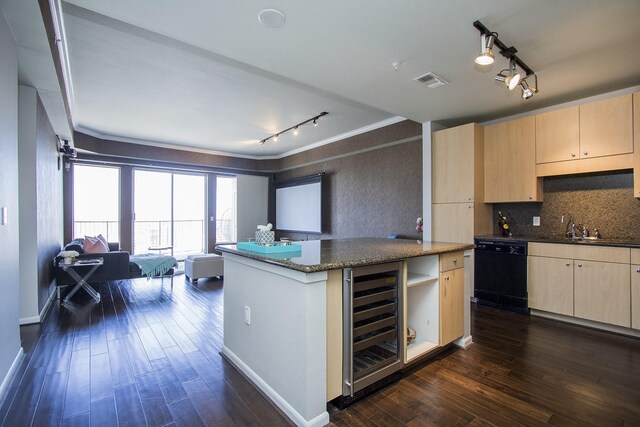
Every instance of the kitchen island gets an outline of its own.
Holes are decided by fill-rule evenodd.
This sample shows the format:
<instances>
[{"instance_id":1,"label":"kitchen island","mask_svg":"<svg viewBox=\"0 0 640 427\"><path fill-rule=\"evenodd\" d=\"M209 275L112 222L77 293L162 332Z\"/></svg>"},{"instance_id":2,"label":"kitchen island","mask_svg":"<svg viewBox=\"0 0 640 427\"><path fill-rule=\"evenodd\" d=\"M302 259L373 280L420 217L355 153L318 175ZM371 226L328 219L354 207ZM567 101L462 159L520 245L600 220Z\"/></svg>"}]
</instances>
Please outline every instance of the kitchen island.
<instances>
[{"instance_id":1,"label":"kitchen island","mask_svg":"<svg viewBox=\"0 0 640 427\"><path fill-rule=\"evenodd\" d=\"M433 349L442 344L439 338L437 316L440 304L438 280L444 264L437 262L448 254L461 254L445 260L454 267L456 263L462 264L462 251L474 247L468 244L425 242L410 240L375 238L358 238L299 242L302 250L272 254L263 254L239 249L236 245L218 245L217 249L223 253L225 265L224 318L224 344L222 353L251 380L297 425L319 426L328 423L327 402L342 394L343 380L343 270L378 265L395 264L400 266L399 283L399 325L404 332L407 306L413 299L404 297L407 282L412 281L416 289L424 287L427 291L420 291L420 295L429 295L432 301L427 308L436 316L436 322L425 321L435 332L435 336L428 338L434 343L424 349ZM462 313L469 302L460 298L455 311ZM401 362L407 362L405 349ZM455 338L463 337L461 331Z\"/></svg>"}]
</instances>

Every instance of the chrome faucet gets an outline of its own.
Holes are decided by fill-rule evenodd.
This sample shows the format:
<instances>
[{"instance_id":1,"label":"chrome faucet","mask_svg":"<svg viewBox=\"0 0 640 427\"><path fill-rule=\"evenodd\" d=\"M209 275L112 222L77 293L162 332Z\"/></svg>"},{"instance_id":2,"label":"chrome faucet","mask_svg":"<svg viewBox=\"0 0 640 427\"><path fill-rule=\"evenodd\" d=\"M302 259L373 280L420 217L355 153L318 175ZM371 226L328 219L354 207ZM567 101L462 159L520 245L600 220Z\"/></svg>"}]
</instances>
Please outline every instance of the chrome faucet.
<instances>
[{"instance_id":1,"label":"chrome faucet","mask_svg":"<svg viewBox=\"0 0 640 427\"><path fill-rule=\"evenodd\" d=\"M587 227L585 226L583 226L582 233L584 238L590 237L589 236L589 231Z\"/></svg>"},{"instance_id":2,"label":"chrome faucet","mask_svg":"<svg viewBox=\"0 0 640 427\"><path fill-rule=\"evenodd\" d=\"M566 229L566 234L565 232L566 237L576 238L576 234L575 227L576 225L574 221L570 218L567 222ZM571 226L571 231L569 231L569 226Z\"/></svg>"}]
</instances>

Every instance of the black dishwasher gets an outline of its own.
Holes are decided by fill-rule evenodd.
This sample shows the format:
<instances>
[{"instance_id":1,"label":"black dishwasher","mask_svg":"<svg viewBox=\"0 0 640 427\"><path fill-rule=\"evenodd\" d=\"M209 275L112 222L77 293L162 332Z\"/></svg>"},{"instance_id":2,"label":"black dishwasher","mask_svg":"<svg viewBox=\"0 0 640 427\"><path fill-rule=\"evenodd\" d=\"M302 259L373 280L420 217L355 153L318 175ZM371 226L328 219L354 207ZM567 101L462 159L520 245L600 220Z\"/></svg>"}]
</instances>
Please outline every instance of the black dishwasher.
<instances>
[{"instance_id":1,"label":"black dishwasher","mask_svg":"<svg viewBox=\"0 0 640 427\"><path fill-rule=\"evenodd\" d=\"M483 238L476 238L474 278L474 295L477 300L478 304L490 306L526 314L529 313L527 297L527 241L502 238L491 239Z\"/></svg>"}]
</instances>

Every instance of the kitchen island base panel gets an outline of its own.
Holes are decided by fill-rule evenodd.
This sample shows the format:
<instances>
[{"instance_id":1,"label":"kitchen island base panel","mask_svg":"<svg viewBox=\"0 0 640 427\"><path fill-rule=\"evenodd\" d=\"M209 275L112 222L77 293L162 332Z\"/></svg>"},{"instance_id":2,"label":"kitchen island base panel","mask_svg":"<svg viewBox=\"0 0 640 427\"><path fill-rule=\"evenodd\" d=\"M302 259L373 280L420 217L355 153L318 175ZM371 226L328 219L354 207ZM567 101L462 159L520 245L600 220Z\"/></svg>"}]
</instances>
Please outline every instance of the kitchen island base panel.
<instances>
[{"instance_id":1,"label":"kitchen island base panel","mask_svg":"<svg viewBox=\"0 0 640 427\"><path fill-rule=\"evenodd\" d=\"M327 387L326 294L327 272L304 273L233 254L224 253L225 262L224 317L224 354L248 377L296 424L305 426L322 425L329 421L326 405ZM245 306L250 310L249 324L245 323Z\"/></svg>"},{"instance_id":2,"label":"kitchen island base panel","mask_svg":"<svg viewBox=\"0 0 640 427\"><path fill-rule=\"evenodd\" d=\"M313 419L309 420L304 419L296 410L259 376L248 366L244 363L232 352L227 347L223 347L221 352L224 357L240 371L243 375L263 392L280 410L287 417L298 426L319 427L327 425L330 421L328 412L324 412Z\"/></svg>"}]
</instances>

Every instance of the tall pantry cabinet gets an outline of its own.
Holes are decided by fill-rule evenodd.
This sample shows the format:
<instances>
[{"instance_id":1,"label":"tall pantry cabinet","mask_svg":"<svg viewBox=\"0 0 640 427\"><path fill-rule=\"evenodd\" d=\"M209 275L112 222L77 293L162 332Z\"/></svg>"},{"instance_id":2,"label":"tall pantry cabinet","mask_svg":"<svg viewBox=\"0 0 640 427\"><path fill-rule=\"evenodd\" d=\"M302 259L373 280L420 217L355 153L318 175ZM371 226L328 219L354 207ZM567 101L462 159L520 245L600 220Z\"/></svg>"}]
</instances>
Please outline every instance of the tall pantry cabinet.
<instances>
[{"instance_id":1,"label":"tall pantry cabinet","mask_svg":"<svg viewBox=\"0 0 640 427\"><path fill-rule=\"evenodd\" d=\"M473 123L432 133L432 241L473 243L475 235L492 234L492 206L484 203L484 183L483 179L484 161L484 131L480 125ZM469 297L472 296L474 279L474 251L466 251L464 255L464 298L468 306ZM465 330L465 336L471 332ZM470 314L465 311L465 317Z\"/></svg>"}]
</instances>

